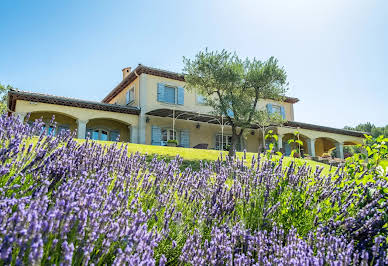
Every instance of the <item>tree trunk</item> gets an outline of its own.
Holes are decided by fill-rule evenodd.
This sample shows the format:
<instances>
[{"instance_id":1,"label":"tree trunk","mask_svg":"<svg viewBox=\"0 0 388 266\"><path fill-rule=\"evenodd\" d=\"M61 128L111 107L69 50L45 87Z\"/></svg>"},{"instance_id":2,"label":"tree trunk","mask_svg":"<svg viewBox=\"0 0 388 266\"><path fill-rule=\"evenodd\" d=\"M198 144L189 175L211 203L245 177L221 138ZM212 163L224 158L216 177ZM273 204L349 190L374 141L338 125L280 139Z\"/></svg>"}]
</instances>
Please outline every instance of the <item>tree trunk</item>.
<instances>
[{"instance_id":1,"label":"tree trunk","mask_svg":"<svg viewBox=\"0 0 388 266\"><path fill-rule=\"evenodd\" d=\"M232 158L236 155L236 151L239 137L237 134L238 133L232 133L231 143L229 149L229 157Z\"/></svg>"},{"instance_id":2,"label":"tree trunk","mask_svg":"<svg viewBox=\"0 0 388 266\"><path fill-rule=\"evenodd\" d=\"M260 152L264 152L266 149L265 143L266 145L265 140L265 128L264 126L262 130L263 144L262 151Z\"/></svg>"}]
</instances>

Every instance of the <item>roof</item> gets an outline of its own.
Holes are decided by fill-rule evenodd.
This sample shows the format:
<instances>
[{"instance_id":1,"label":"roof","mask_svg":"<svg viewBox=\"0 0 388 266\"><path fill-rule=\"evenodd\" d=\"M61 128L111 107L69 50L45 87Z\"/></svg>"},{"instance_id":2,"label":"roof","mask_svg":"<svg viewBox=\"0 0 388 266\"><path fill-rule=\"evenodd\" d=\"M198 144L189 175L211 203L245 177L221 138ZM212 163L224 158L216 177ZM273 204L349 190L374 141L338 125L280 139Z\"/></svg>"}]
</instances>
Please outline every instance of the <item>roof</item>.
<instances>
[{"instance_id":1,"label":"roof","mask_svg":"<svg viewBox=\"0 0 388 266\"><path fill-rule=\"evenodd\" d=\"M24 91L12 89L8 93L8 107L10 111L15 111L16 103L17 100L22 100L34 102L38 102L52 104L82 108L113 112L123 113L130 114L138 115L140 113L140 109L136 107L111 104L104 103L92 101L88 101L79 99L57 96L45 94Z\"/></svg>"},{"instance_id":2,"label":"roof","mask_svg":"<svg viewBox=\"0 0 388 266\"><path fill-rule=\"evenodd\" d=\"M335 128L316 125L293 121L288 121L283 125L291 127L307 129L324 132L333 133L364 138L364 132L355 131ZM189 120L214 124L222 124L221 117L212 115L179 110L175 110L175 115L176 119ZM156 109L148 112L145 114L149 115L161 117L173 117L173 110L164 108L162 109ZM259 127L253 123L250 127L255 129ZM226 119L224 119L225 126L227 123Z\"/></svg>"},{"instance_id":3,"label":"roof","mask_svg":"<svg viewBox=\"0 0 388 266\"><path fill-rule=\"evenodd\" d=\"M338 134L347 135L351 136L364 138L364 134L368 134L365 132L355 131L351 130L334 128L330 127L323 126L311 124L300 122L292 121L288 121L283 125L298 128L308 129L312 130Z\"/></svg>"},{"instance_id":4,"label":"roof","mask_svg":"<svg viewBox=\"0 0 388 266\"><path fill-rule=\"evenodd\" d=\"M180 81L185 81L184 74L169 71L151 67L146 66L139 64L136 68L119 83L102 101L103 102L108 103L131 83L141 74L143 73L161 77L163 77ZM289 97L285 97L284 101L290 103L295 103L299 101L299 98Z\"/></svg>"}]
</instances>

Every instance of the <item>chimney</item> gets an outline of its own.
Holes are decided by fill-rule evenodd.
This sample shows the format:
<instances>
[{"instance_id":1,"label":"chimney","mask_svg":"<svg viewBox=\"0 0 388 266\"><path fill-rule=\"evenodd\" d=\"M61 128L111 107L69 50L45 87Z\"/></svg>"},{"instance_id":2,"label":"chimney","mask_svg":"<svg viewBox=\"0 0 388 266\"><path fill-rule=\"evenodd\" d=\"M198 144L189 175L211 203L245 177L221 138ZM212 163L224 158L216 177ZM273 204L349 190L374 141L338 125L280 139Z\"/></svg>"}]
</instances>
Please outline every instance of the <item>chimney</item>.
<instances>
[{"instance_id":1,"label":"chimney","mask_svg":"<svg viewBox=\"0 0 388 266\"><path fill-rule=\"evenodd\" d=\"M123 75L123 79L125 79L131 72L131 67L125 67L127 68L123 68L122 71Z\"/></svg>"}]
</instances>

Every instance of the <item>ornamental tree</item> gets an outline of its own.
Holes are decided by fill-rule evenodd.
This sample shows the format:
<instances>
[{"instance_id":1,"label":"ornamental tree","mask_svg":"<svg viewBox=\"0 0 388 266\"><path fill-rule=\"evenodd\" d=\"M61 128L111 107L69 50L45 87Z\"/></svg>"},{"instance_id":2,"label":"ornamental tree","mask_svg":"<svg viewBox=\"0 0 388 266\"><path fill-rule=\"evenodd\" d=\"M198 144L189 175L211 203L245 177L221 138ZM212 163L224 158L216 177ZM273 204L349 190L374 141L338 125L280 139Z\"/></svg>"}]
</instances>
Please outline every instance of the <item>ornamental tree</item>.
<instances>
[{"instance_id":1,"label":"ornamental tree","mask_svg":"<svg viewBox=\"0 0 388 266\"><path fill-rule=\"evenodd\" d=\"M285 121L278 113L270 114L266 111L261 110L255 113L254 122L258 127L262 134L262 139L263 143L262 144L262 148L265 149L266 134L266 130L271 127L280 125L284 123Z\"/></svg>"},{"instance_id":2,"label":"ornamental tree","mask_svg":"<svg viewBox=\"0 0 388 266\"><path fill-rule=\"evenodd\" d=\"M234 156L237 145L246 128L249 128L259 115L258 101L264 99L282 100L287 90L286 71L278 65L278 60L272 57L265 61L256 60L256 58L243 60L238 57L236 53L227 52L226 50L219 51L208 51L207 49L198 53L194 59L183 58L186 86L188 90L195 88L204 97L205 103L212 107L214 115L223 115L232 129L232 139L229 151L229 156Z\"/></svg>"}]
</instances>

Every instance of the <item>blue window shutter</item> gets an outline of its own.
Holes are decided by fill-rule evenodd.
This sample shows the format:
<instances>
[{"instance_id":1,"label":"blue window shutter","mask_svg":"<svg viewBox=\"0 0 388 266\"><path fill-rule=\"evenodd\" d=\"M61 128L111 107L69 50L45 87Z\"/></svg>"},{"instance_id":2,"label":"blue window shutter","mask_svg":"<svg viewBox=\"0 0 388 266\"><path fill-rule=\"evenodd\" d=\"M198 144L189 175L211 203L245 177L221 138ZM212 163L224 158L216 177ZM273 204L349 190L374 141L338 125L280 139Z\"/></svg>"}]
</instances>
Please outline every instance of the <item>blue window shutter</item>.
<instances>
[{"instance_id":1,"label":"blue window shutter","mask_svg":"<svg viewBox=\"0 0 388 266\"><path fill-rule=\"evenodd\" d=\"M184 88L182 87L178 87L178 99L177 104L182 105L184 105Z\"/></svg>"},{"instance_id":2,"label":"blue window shutter","mask_svg":"<svg viewBox=\"0 0 388 266\"><path fill-rule=\"evenodd\" d=\"M151 139L151 144L154 145L161 145L161 130L160 128L156 126L152 126Z\"/></svg>"},{"instance_id":3,"label":"blue window shutter","mask_svg":"<svg viewBox=\"0 0 388 266\"><path fill-rule=\"evenodd\" d=\"M280 107L281 111L281 115L284 120L286 118L285 113L285 108L282 106Z\"/></svg>"},{"instance_id":4,"label":"blue window shutter","mask_svg":"<svg viewBox=\"0 0 388 266\"><path fill-rule=\"evenodd\" d=\"M160 102L165 102L165 91L164 89L165 87L163 83L158 83L157 88L157 100Z\"/></svg>"},{"instance_id":5,"label":"blue window shutter","mask_svg":"<svg viewBox=\"0 0 388 266\"><path fill-rule=\"evenodd\" d=\"M272 108L272 104L267 104L266 106L268 114L272 114L273 112Z\"/></svg>"},{"instance_id":6,"label":"blue window shutter","mask_svg":"<svg viewBox=\"0 0 388 266\"><path fill-rule=\"evenodd\" d=\"M190 146L190 132L186 130L182 130L184 131L181 131L180 136L180 145L186 148L189 148Z\"/></svg>"},{"instance_id":7,"label":"blue window shutter","mask_svg":"<svg viewBox=\"0 0 388 266\"><path fill-rule=\"evenodd\" d=\"M232 118L234 118L234 114L232 110L230 109L227 110L227 115Z\"/></svg>"}]
</instances>

